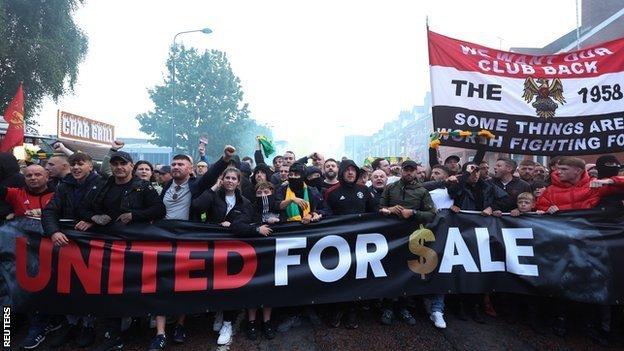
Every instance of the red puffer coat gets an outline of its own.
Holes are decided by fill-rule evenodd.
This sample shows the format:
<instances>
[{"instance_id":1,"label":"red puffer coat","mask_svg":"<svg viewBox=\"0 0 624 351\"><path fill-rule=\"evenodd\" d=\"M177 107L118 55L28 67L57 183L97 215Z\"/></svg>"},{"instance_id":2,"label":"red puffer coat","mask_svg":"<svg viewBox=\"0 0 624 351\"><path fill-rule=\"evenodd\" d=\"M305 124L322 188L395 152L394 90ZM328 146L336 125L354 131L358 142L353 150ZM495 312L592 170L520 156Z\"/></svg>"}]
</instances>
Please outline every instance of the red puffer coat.
<instances>
[{"instance_id":1,"label":"red puffer coat","mask_svg":"<svg viewBox=\"0 0 624 351\"><path fill-rule=\"evenodd\" d=\"M558 174L555 171L551 176L551 184L538 199L536 205L536 209L546 211L551 206L556 205L561 210L588 209L596 207L600 201L602 197L624 191L624 177L620 177L616 176L611 178L615 183L597 188L591 188L589 183L593 180L585 171L580 180L575 184L560 181Z\"/></svg>"}]
</instances>

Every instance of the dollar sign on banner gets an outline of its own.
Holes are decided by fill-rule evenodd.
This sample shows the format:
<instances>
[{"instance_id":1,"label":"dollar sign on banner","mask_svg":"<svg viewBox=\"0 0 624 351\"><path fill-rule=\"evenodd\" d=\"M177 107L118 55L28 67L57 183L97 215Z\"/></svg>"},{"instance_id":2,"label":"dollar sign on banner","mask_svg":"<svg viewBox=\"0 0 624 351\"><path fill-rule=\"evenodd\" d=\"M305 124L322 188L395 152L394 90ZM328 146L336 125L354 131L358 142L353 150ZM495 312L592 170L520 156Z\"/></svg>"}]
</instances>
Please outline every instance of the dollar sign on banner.
<instances>
[{"instance_id":1,"label":"dollar sign on banner","mask_svg":"<svg viewBox=\"0 0 624 351\"><path fill-rule=\"evenodd\" d=\"M435 242L435 235L431 230L424 228L422 224L420 228L412 233L409 238L409 249L412 254L420 256L418 260L408 260L408 266L410 270L421 275L421 279L425 280L425 275L430 273L437 267L438 261L437 253L432 249L425 246L426 242Z\"/></svg>"}]
</instances>

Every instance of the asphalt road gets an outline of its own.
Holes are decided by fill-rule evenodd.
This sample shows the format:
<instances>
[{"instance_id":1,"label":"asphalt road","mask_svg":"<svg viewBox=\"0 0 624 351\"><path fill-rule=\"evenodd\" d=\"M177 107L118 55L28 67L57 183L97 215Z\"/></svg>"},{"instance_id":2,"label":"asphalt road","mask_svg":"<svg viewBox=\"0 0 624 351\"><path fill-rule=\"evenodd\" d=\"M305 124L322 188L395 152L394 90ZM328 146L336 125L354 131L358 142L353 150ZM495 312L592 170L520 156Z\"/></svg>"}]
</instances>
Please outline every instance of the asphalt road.
<instances>
[{"instance_id":1,"label":"asphalt road","mask_svg":"<svg viewBox=\"0 0 624 351\"><path fill-rule=\"evenodd\" d=\"M212 331L212 315L189 317L187 323L187 342L181 345L169 345L166 350L217 350L221 351L276 350L416 350L566 350L607 350L624 349L622 329L614 331L614 340L609 348L603 348L588 339L580 321L570 328L567 336L563 338L553 335L549 328L544 328L544 334L539 334L523 323L509 324L502 318L486 317L486 324L480 324L473 321L461 321L452 314L445 314L448 327L444 330L437 330L422 311L415 311L416 325L412 326L397 321L393 326L380 325L375 310L361 312L359 329L332 328L327 326L313 326L305 320L302 325L285 333L278 333L274 340L265 340L262 336L256 341L247 341L242 325L243 314L241 313L236 323L236 332L230 345L217 347L216 343L217 333ZM154 331L146 326L135 328L127 337L126 350L146 350ZM20 341L25 333L25 327L21 327L14 340ZM69 345L60 349L64 351L77 350ZM49 349L45 341L39 349Z\"/></svg>"}]
</instances>

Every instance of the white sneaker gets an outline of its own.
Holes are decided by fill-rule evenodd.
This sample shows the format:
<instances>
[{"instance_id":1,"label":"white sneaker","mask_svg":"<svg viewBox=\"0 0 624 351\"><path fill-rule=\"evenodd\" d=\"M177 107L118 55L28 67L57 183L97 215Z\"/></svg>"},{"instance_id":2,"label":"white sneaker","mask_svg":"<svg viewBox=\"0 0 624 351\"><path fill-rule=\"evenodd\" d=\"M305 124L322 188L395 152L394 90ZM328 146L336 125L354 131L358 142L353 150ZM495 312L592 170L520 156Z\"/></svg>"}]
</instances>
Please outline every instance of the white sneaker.
<instances>
[{"instance_id":1,"label":"white sneaker","mask_svg":"<svg viewBox=\"0 0 624 351\"><path fill-rule=\"evenodd\" d=\"M231 322L223 322L222 328L221 328L219 332L219 336L217 342L218 345L225 345L229 343L230 343L232 335L232 326Z\"/></svg>"},{"instance_id":2,"label":"white sneaker","mask_svg":"<svg viewBox=\"0 0 624 351\"><path fill-rule=\"evenodd\" d=\"M217 332L221 330L223 323L223 312L221 311L217 311L216 313L215 311L215 316L213 324L213 331Z\"/></svg>"},{"instance_id":3,"label":"white sneaker","mask_svg":"<svg viewBox=\"0 0 624 351\"><path fill-rule=\"evenodd\" d=\"M434 322L435 327L442 329L445 329L446 327L446 323L443 317L443 313L441 312L434 312L430 315L430 319Z\"/></svg>"}]
</instances>

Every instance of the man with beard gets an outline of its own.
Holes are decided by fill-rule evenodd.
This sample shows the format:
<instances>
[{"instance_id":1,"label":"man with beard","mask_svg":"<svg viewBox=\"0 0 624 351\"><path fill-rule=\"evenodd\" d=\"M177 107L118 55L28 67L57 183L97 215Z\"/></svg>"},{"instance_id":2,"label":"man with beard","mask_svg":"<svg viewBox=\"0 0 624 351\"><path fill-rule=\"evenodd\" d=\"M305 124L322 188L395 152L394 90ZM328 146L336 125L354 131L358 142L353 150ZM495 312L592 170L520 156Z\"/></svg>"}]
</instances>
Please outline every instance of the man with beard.
<instances>
[{"instance_id":1,"label":"man with beard","mask_svg":"<svg viewBox=\"0 0 624 351\"><path fill-rule=\"evenodd\" d=\"M361 171L352 160L346 160L341 162L338 178L340 182L327 190L324 195L325 200L334 215L342 215L374 212L378 209L370 192L365 186L356 184L356 182ZM357 302L349 302L345 303L335 304L332 308L334 311L331 320L331 326L335 328L339 327L340 323L346 309L347 312L345 326L349 329L355 329L358 327L357 314Z\"/></svg>"},{"instance_id":2,"label":"man with beard","mask_svg":"<svg viewBox=\"0 0 624 351\"><path fill-rule=\"evenodd\" d=\"M336 160L331 157L324 162L323 167L324 179L321 185L321 189L317 189L323 193L328 189L338 184L338 164Z\"/></svg>"},{"instance_id":3,"label":"man with beard","mask_svg":"<svg viewBox=\"0 0 624 351\"><path fill-rule=\"evenodd\" d=\"M91 157L84 153L74 153L67 160L71 168L71 173L64 177L58 185L53 198L44 209L42 215L42 224L44 235L48 236L56 246L63 246L69 244L69 239L61 230L60 219L77 219L77 210L83 202L90 202L103 184L102 178L93 171L93 163ZM68 323L64 328L50 343L50 347L59 347L77 336L76 346L82 348L91 345L95 339L94 319L90 317L83 317L79 326L80 316L66 316ZM87 230L94 224L80 221L74 227L78 230Z\"/></svg>"},{"instance_id":4,"label":"man with beard","mask_svg":"<svg viewBox=\"0 0 624 351\"><path fill-rule=\"evenodd\" d=\"M386 173L383 170L379 169L372 172L371 178L370 180L372 184L368 187L375 202L375 206L379 207L380 200L384 190L385 190L387 179Z\"/></svg>"},{"instance_id":5,"label":"man with beard","mask_svg":"<svg viewBox=\"0 0 624 351\"><path fill-rule=\"evenodd\" d=\"M518 169L518 173L520 178L521 179L529 184L531 184L534 178L535 162L531 160L524 160L519 163Z\"/></svg>"},{"instance_id":6,"label":"man with beard","mask_svg":"<svg viewBox=\"0 0 624 351\"><path fill-rule=\"evenodd\" d=\"M440 165L435 165L431 172L431 181L423 183L423 186L428 190L437 209L448 209L453 205L453 201L448 193L447 184L451 172L446 166ZM456 180L456 176L453 176L453 180Z\"/></svg>"},{"instance_id":7,"label":"man with beard","mask_svg":"<svg viewBox=\"0 0 624 351\"><path fill-rule=\"evenodd\" d=\"M387 215L395 215L402 219L424 224L432 221L435 216L435 207L431 198L427 190L416 180L417 168L417 163L411 160L407 160L402 163L402 175L400 180L388 185L384 191L380 203L380 213ZM381 321L384 324L392 324L394 317L394 310L398 310L399 315L402 320L411 325L415 325L416 321L407 307L404 299L400 299L395 303L390 300L384 300Z\"/></svg>"},{"instance_id":8,"label":"man with beard","mask_svg":"<svg viewBox=\"0 0 624 351\"><path fill-rule=\"evenodd\" d=\"M499 158L495 164L494 171L494 176L491 182L508 194L507 202L499 210L506 212L512 211L514 215L519 215L519 211L517 209L517 199L518 195L524 192L531 192L531 187L529 183L517 177L513 176L517 166L516 162L508 158Z\"/></svg>"},{"instance_id":9,"label":"man with beard","mask_svg":"<svg viewBox=\"0 0 624 351\"><path fill-rule=\"evenodd\" d=\"M161 194L161 198L166 210L165 219L187 220L200 218L198 213L191 213L191 203L192 199L200 196L202 192L216 182L218 178L225 169L234 156L235 149L227 144L224 149L224 155L212 165L212 167L200 177L196 178L191 174L192 168L192 160L189 156L182 154L174 156L171 165L171 170L172 180L165 185ZM165 326L166 320L165 316L156 316L156 336L150 341L149 350L161 350L165 348L167 341L165 330ZM178 319L173 331L173 341L178 344L184 343L186 338L186 331L184 326L185 320L185 315L180 315Z\"/></svg>"},{"instance_id":10,"label":"man with beard","mask_svg":"<svg viewBox=\"0 0 624 351\"><path fill-rule=\"evenodd\" d=\"M534 167L533 179L534 183L536 181L540 181L545 182L548 176L546 169L542 164L536 163Z\"/></svg>"},{"instance_id":11,"label":"man with beard","mask_svg":"<svg viewBox=\"0 0 624 351\"><path fill-rule=\"evenodd\" d=\"M427 175L425 167L424 167L419 163L417 163L416 175L416 179L420 182L423 183L426 179Z\"/></svg>"}]
</instances>

